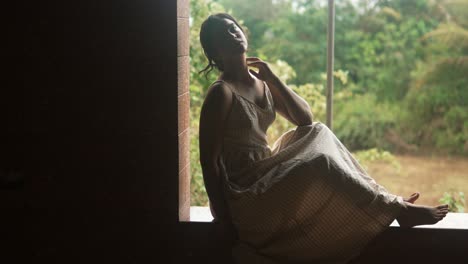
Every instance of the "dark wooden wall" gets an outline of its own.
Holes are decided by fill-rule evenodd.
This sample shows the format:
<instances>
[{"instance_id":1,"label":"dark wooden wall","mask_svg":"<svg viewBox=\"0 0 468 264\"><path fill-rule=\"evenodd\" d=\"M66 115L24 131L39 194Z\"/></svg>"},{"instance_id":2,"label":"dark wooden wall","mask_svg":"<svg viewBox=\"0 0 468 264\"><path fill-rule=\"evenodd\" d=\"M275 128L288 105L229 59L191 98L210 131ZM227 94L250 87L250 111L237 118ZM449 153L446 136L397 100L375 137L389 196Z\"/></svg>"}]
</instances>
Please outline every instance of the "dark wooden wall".
<instances>
[{"instance_id":1,"label":"dark wooden wall","mask_svg":"<svg viewBox=\"0 0 468 264\"><path fill-rule=\"evenodd\" d=\"M199 261L206 263L227 263L229 247L216 238L214 226L208 223L178 223L178 175L177 64L177 0L98 1L82 0L77 1L34 1L4 4L2 8L2 83L0 91L1 149L0 174L0 254L2 263L181 263ZM461 261L467 259L467 231L413 230L405 232L398 229L389 229L367 252L364 259L369 263L408 263L402 258L410 253L415 259Z\"/></svg>"}]
</instances>

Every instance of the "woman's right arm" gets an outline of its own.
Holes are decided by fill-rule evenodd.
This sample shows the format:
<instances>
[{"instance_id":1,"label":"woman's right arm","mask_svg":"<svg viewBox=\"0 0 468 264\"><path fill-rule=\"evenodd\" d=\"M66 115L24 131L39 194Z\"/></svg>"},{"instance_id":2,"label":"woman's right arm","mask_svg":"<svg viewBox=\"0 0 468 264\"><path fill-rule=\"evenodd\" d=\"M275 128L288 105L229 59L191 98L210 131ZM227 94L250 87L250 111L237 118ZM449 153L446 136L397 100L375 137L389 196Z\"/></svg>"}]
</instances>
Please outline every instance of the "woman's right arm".
<instances>
[{"instance_id":1,"label":"woman's right arm","mask_svg":"<svg viewBox=\"0 0 468 264\"><path fill-rule=\"evenodd\" d=\"M222 222L230 220L230 215L225 200L219 166L218 165L218 160L221 154L222 148L222 142L226 118L231 108L232 102L232 94L227 87L219 83L212 86L208 92L201 109L199 129L200 162L202 167L203 177L210 204L213 211L215 220Z\"/></svg>"}]
</instances>

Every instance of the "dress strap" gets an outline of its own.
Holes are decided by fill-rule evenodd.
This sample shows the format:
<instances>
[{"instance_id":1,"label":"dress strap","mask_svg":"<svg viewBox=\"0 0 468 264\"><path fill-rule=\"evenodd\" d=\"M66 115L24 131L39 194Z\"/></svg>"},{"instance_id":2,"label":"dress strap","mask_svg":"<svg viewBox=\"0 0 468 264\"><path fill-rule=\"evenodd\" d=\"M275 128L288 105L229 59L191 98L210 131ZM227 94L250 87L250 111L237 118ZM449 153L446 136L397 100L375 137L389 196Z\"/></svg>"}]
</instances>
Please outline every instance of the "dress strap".
<instances>
[{"instance_id":1,"label":"dress strap","mask_svg":"<svg viewBox=\"0 0 468 264\"><path fill-rule=\"evenodd\" d=\"M214 81L212 85L213 85L217 83L224 83L232 92L238 94L239 96L239 93L232 88L232 86L228 83L222 80L218 80ZM263 84L264 82L264 87L266 87L267 86L265 81L262 80ZM265 93L266 95L266 91L265 89Z\"/></svg>"},{"instance_id":2,"label":"dress strap","mask_svg":"<svg viewBox=\"0 0 468 264\"><path fill-rule=\"evenodd\" d=\"M233 93L244 100L249 102L249 103L254 105L258 108L262 110L267 110L269 105L274 106L270 103L272 100L272 98L268 95L270 92L268 87L267 89L267 85L266 82L262 80L264 89L264 100L266 100L266 105L263 107L262 107L246 98L243 95L239 94L235 89L234 90L230 84L222 80L216 80L213 84L220 82L224 83L231 91Z\"/></svg>"},{"instance_id":3,"label":"dress strap","mask_svg":"<svg viewBox=\"0 0 468 264\"><path fill-rule=\"evenodd\" d=\"M222 80L217 80L212 84L218 83L222 83L226 85L231 91L232 92L236 94L238 94L231 86L231 85L226 82Z\"/></svg>"}]
</instances>

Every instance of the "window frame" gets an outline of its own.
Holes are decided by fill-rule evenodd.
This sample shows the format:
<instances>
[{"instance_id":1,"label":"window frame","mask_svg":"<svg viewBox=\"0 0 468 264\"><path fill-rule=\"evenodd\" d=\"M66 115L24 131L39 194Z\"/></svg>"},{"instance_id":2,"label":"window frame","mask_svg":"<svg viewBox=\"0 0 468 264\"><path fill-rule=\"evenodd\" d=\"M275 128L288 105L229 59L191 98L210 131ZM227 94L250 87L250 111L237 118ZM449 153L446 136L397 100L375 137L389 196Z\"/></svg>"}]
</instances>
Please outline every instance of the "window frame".
<instances>
[{"instance_id":1,"label":"window frame","mask_svg":"<svg viewBox=\"0 0 468 264\"><path fill-rule=\"evenodd\" d=\"M179 222L210 222L209 218L201 216L204 220L192 221L190 214L194 212L201 212L199 208L190 206L190 198L191 194L190 189L190 127L189 116L190 107L189 78L190 74L189 53L190 38L189 17L189 0L177 0L177 33L178 39L177 58L178 84L178 134L179 168L178 195L179 199ZM328 0L328 6L327 47L327 92L326 113L327 119L326 124L331 130L333 126L333 90L334 51L335 45L334 41L335 21L335 0ZM466 220L466 225L460 229L453 228L468 234L468 213L465 213ZM431 228L427 227L414 227L417 229L442 230L451 228ZM390 227L391 229L400 228L395 222Z\"/></svg>"}]
</instances>

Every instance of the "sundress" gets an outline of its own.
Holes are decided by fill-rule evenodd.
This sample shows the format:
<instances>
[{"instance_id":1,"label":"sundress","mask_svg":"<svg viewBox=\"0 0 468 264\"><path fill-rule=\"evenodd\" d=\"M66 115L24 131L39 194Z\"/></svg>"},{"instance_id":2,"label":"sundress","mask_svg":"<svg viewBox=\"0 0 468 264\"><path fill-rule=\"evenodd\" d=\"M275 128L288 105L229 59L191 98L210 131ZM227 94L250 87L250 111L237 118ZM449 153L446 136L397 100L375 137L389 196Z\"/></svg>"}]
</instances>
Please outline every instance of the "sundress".
<instances>
[{"instance_id":1,"label":"sundress","mask_svg":"<svg viewBox=\"0 0 468 264\"><path fill-rule=\"evenodd\" d=\"M232 249L234 258L241 263L345 263L357 256L366 245L394 221L405 204L402 197L390 193L373 179L368 174L328 127L320 122L314 122L310 125L300 126L285 132L270 147L267 141L267 130L276 118L273 98L267 84L263 82L265 103L263 107L245 98L227 83L220 80L233 92L232 106L226 121L226 128L224 132L222 154L218 160L224 183L224 192L232 218L233 223L238 233L239 241Z\"/></svg>"}]
</instances>

